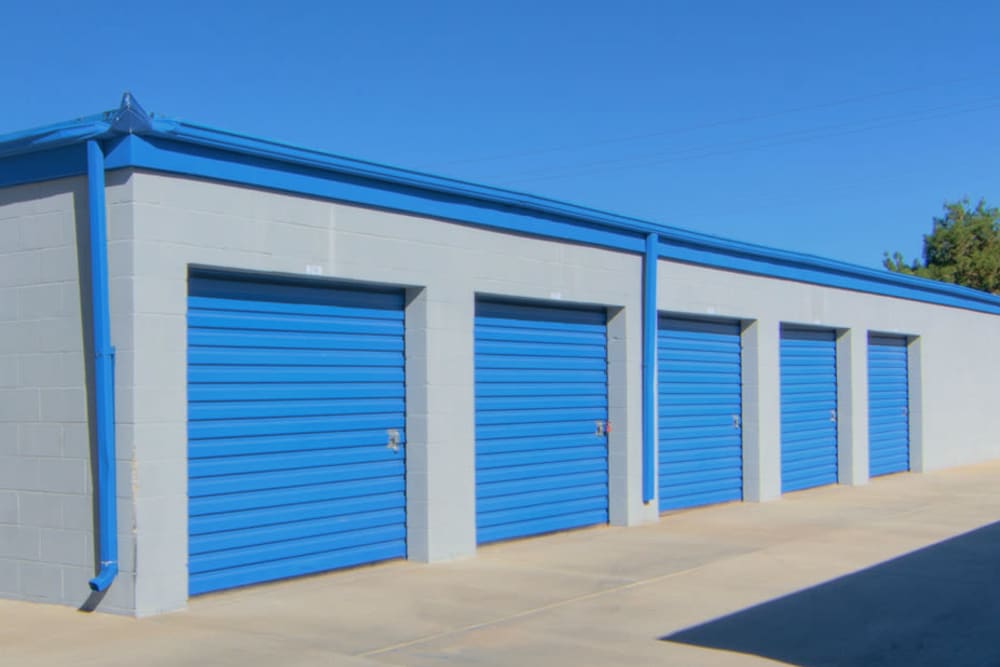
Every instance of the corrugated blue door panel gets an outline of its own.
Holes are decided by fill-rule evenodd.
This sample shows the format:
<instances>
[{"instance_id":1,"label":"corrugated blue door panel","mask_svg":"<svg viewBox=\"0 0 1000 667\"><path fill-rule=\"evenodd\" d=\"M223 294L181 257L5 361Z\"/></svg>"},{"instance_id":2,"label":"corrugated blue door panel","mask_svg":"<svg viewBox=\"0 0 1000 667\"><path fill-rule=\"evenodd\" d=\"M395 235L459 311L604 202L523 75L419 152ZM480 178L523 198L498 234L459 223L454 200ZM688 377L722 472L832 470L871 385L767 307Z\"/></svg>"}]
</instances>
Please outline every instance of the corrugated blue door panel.
<instances>
[{"instance_id":1,"label":"corrugated blue door panel","mask_svg":"<svg viewBox=\"0 0 1000 667\"><path fill-rule=\"evenodd\" d=\"M909 470L909 408L907 339L903 337L871 334L869 338L868 356L869 422L869 473L871 477Z\"/></svg>"},{"instance_id":2,"label":"corrugated blue door panel","mask_svg":"<svg viewBox=\"0 0 1000 667\"><path fill-rule=\"evenodd\" d=\"M477 540L483 543L608 522L608 467L606 435L598 434L597 422L608 423L606 314L600 311L480 301L476 303L475 332L475 380Z\"/></svg>"},{"instance_id":3,"label":"corrugated blue door panel","mask_svg":"<svg viewBox=\"0 0 1000 667\"><path fill-rule=\"evenodd\" d=\"M738 322L705 321L660 317L658 334L658 487L660 511L692 507L742 499L741 376L740 326Z\"/></svg>"},{"instance_id":4,"label":"corrugated blue door panel","mask_svg":"<svg viewBox=\"0 0 1000 667\"><path fill-rule=\"evenodd\" d=\"M406 556L403 294L397 291L342 289L203 276L189 282L188 331L189 590L193 594ZM395 451L386 447L390 429L399 433L400 447Z\"/></svg>"},{"instance_id":5,"label":"corrugated blue door panel","mask_svg":"<svg viewBox=\"0 0 1000 667\"><path fill-rule=\"evenodd\" d=\"M782 327L780 353L781 407L781 453L782 491L787 492L835 483L838 479L837 456L837 425L836 421L837 399L835 332L827 330L817 330Z\"/></svg>"}]
</instances>

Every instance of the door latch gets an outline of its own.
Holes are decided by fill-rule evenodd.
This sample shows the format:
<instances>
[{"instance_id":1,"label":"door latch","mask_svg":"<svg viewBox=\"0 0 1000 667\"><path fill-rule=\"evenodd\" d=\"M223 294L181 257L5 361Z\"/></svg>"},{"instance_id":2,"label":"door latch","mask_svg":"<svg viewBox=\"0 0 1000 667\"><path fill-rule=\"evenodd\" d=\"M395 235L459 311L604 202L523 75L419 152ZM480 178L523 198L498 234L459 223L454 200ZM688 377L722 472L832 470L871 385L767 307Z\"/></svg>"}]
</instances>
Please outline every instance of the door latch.
<instances>
[{"instance_id":1,"label":"door latch","mask_svg":"<svg viewBox=\"0 0 1000 667\"><path fill-rule=\"evenodd\" d=\"M837 422L837 413L835 409L831 409L830 412L830 417L829 421L835 423Z\"/></svg>"},{"instance_id":2,"label":"door latch","mask_svg":"<svg viewBox=\"0 0 1000 667\"><path fill-rule=\"evenodd\" d=\"M735 430L740 428L740 415L736 414L732 414L732 426Z\"/></svg>"},{"instance_id":3,"label":"door latch","mask_svg":"<svg viewBox=\"0 0 1000 667\"><path fill-rule=\"evenodd\" d=\"M387 429L387 442L386 447L393 452L397 452L399 448L400 435L398 429Z\"/></svg>"},{"instance_id":4,"label":"door latch","mask_svg":"<svg viewBox=\"0 0 1000 667\"><path fill-rule=\"evenodd\" d=\"M604 436L610 434L610 423L602 420L595 420L595 436Z\"/></svg>"}]
</instances>

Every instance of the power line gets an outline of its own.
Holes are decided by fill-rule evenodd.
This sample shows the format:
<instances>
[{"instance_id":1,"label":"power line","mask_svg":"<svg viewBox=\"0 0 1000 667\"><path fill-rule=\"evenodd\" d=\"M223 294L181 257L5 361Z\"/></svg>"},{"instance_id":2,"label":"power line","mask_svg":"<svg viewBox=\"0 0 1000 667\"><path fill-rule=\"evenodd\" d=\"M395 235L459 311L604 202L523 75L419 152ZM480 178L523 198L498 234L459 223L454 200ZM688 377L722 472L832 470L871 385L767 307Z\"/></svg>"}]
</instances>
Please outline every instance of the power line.
<instances>
[{"instance_id":1,"label":"power line","mask_svg":"<svg viewBox=\"0 0 1000 667\"><path fill-rule=\"evenodd\" d=\"M420 165L414 168L423 169L435 169L448 166L488 162L560 152L667 136L687 134L698 131L770 119L810 111L833 108L888 97L957 84L990 79L1000 76L1000 69L983 75L957 78L938 82L904 87L808 105L788 108L762 114L745 116L717 121L705 124L585 142L580 142L524 151Z\"/></svg>"},{"instance_id":2,"label":"power line","mask_svg":"<svg viewBox=\"0 0 1000 667\"><path fill-rule=\"evenodd\" d=\"M855 134L910 123L949 117L999 107L1000 97L978 99L976 105L966 106L955 104L892 115L770 134L737 141L667 150L593 161L580 164L543 168L513 173L508 172L480 178L497 181L504 184L535 182L599 173L612 168L629 169L652 166L681 160L685 161L706 158Z\"/></svg>"}]
</instances>

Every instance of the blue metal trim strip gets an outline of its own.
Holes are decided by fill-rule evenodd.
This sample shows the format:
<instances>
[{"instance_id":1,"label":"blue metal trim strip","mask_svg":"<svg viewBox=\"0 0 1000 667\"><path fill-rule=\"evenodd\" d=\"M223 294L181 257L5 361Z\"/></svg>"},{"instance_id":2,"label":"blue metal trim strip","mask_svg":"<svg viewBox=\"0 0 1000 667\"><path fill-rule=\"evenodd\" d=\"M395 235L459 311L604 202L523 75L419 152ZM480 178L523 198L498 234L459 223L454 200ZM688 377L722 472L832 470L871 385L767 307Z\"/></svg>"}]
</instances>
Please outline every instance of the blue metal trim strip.
<instances>
[{"instance_id":1,"label":"blue metal trim strip","mask_svg":"<svg viewBox=\"0 0 1000 667\"><path fill-rule=\"evenodd\" d=\"M42 152L26 153L0 160L0 187L6 187L50 180L72 176L79 176L87 173L87 157L86 144L76 144L60 147Z\"/></svg>"},{"instance_id":2,"label":"blue metal trim strip","mask_svg":"<svg viewBox=\"0 0 1000 667\"><path fill-rule=\"evenodd\" d=\"M121 167L127 166L225 181L430 217L533 236L558 238L586 244L639 253L644 247L639 234L579 220L564 218L552 213L524 211L510 204L448 193L444 194L404 183L384 183L371 177L326 170L310 165L291 165L260 156L236 154L217 149L158 138L129 135L109 155L109 165Z\"/></svg>"},{"instance_id":3,"label":"blue metal trim strip","mask_svg":"<svg viewBox=\"0 0 1000 667\"><path fill-rule=\"evenodd\" d=\"M640 236L657 229L658 225L631 218L541 197L408 170L329 154L179 122L166 122L161 120L153 123L153 130L146 134L221 150L228 154L234 152L281 162L317 168L327 171L449 195L461 198L525 210L530 212L621 231Z\"/></svg>"},{"instance_id":4,"label":"blue metal trim strip","mask_svg":"<svg viewBox=\"0 0 1000 667\"><path fill-rule=\"evenodd\" d=\"M644 503L649 503L656 497L656 473L655 458L657 417L656 413L657 393L656 371L657 341L657 306L658 236L654 233L649 233L646 238L644 259L643 300L643 376L642 481L642 494Z\"/></svg>"},{"instance_id":5,"label":"blue metal trim strip","mask_svg":"<svg viewBox=\"0 0 1000 667\"><path fill-rule=\"evenodd\" d=\"M756 248L751 251L736 244L720 243L696 243L671 239L660 244L660 256L666 259L731 271L880 295L995 314L1000 314L1000 298L990 294L950 284L868 269L821 258Z\"/></svg>"},{"instance_id":6,"label":"blue metal trim strip","mask_svg":"<svg viewBox=\"0 0 1000 667\"><path fill-rule=\"evenodd\" d=\"M126 94L119 109L76 121L0 137L0 174L6 160L29 151L42 151L97 136L107 140L126 137L109 156L108 168L133 167L154 169L334 199L536 236L563 239L638 253L644 252L643 235L656 232L661 237L660 257L729 270L985 312L1000 315L1000 297L962 287L706 235L537 197L331 155L153 116ZM131 150L137 135L141 135L170 155ZM30 179L42 179L46 171L36 169Z\"/></svg>"},{"instance_id":7,"label":"blue metal trim strip","mask_svg":"<svg viewBox=\"0 0 1000 667\"><path fill-rule=\"evenodd\" d=\"M107 114L101 114L89 118L0 136L0 160L25 154L52 150L72 145L83 147L87 141L100 137L106 133L111 125L104 119Z\"/></svg>"},{"instance_id":8,"label":"blue metal trim strip","mask_svg":"<svg viewBox=\"0 0 1000 667\"><path fill-rule=\"evenodd\" d=\"M654 232L660 236L659 255L663 258L777 278L1000 314L1000 297L962 287L865 268L831 260L741 243L512 193L459 183L447 187L449 181L362 163L364 168L347 169L348 161L318 154L296 158L296 149L245 151L235 142L216 142L209 148L146 136L145 141L132 135L126 148L131 157L129 166L165 171L299 193L542 237L556 238L632 252L645 252L644 235ZM202 136L203 132L185 134L179 130L170 135L186 140Z\"/></svg>"}]
</instances>

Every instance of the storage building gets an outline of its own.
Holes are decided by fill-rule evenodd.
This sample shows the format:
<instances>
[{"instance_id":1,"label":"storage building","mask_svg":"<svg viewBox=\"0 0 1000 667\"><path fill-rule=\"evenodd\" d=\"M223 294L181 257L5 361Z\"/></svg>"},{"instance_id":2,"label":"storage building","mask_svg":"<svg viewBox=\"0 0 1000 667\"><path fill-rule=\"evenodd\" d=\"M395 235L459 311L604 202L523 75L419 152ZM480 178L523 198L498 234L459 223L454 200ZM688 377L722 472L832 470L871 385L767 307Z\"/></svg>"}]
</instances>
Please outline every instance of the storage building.
<instances>
[{"instance_id":1,"label":"storage building","mask_svg":"<svg viewBox=\"0 0 1000 667\"><path fill-rule=\"evenodd\" d=\"M994 405L1000 366L1000 298L969 289L733 241L539 198L343 158L149 115L128 95L118 109L93 117L0 138L0 595L142 616L181 608L196 594L390 559L440 561L473 554L481 544L585 526L670 521L667 512L721 502L759 501L826 484L860 485L879 475L967 464L1000 457L1000 413Z\"/></svg>"}]
</instances>

